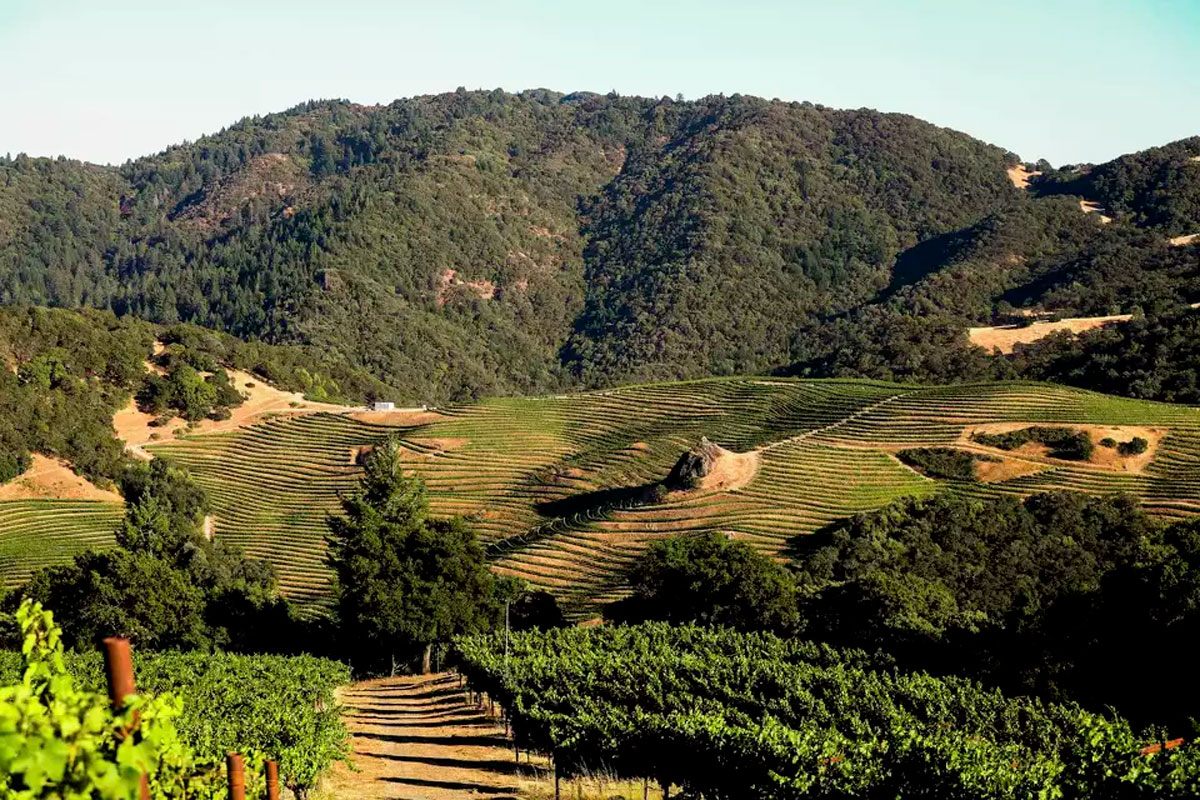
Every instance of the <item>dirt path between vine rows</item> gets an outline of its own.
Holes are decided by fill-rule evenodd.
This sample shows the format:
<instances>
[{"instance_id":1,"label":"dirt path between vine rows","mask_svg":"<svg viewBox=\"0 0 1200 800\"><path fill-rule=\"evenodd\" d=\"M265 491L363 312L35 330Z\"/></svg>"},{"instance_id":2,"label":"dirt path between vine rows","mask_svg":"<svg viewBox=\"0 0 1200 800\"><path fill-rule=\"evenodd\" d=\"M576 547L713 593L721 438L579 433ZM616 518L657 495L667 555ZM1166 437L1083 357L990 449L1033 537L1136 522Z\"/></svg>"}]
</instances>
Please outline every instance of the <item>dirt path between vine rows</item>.
<instances>
[{"instance_id":1,"label":"dirt path between vine rows","mask_svg":"<svg viewBox=\"0 0 1200 800\"><path fill-rule=\"evenodd\" d=\"M344 718L351 733L355 771L338 764L327 786L334 799L381 798L412 800L480 800L484 798L522 798L522 786L530 786L531 770L523 764L524 779L515 764L512 749L501 726L486 711L468 703L455 675L444 673L424 676L408 676L362 682L346 688L340 696L345 708Z\"/></svg>"}]
</instances>

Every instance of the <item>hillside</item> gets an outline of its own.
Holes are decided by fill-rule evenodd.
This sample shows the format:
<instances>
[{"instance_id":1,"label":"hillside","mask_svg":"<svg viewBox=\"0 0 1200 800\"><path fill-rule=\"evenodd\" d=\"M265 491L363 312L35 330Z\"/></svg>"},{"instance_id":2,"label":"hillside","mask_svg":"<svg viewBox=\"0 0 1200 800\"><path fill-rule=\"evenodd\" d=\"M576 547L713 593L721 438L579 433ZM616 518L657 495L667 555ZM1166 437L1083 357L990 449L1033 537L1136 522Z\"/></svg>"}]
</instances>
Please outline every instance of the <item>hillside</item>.
<instances>
[{"instance_id":1,"label":"hillside","mask_svg":"<svg viewBox=\"0 0 1200 800\"><path fill-rule=\"evenodd\" d=\"M1200 512L1200 410L1124 399L1043 384L1005 383L923 388L868 381L722 379L631 387L613 391L522 399L497 399L434 413L381 420L368 414L311 413L277 417L232 432L199 434L145 448L187 468L213 499L213 532L276 564L284 590L297 601L321 602L329 579L323 561L326 515L359 476L358 455L388 435L400 435L413 469L428 481L435 513L463 515L485 540L495 568L556 592L580 615L622 591L620 570L652 540L682 532L718 529L774 554L785 554L795 538L848 515L881 507L901 496L945 492L982 497L1063 489L1134 493L1159 517L1181 517ZM668 476L678 456L705 436L731 454L747 454L736 479L704 481L696 488L649 491ZM971 435L1024 428L1050 424L1088 433L1096 448L1088 461L1067 461L1034 444L1010 452L973 441ZM71 533L51 539L22 532L38 526L24 506L0 502L0 513L25 526L4 536L41 563L61 559L88 536L78 504L57 525ZM902 450L944 446L978 457L975 480L932 478L901 461ZM1099 443L1109 436L1122 443L1141 436L1151 444L1144 454L1125 457ZM6 564L5 577L11 582L30 561Z\"/></svg>"},{"instance_id":2,"label":"hillside","mask_svg":"<svg viewBox=\"0 0 1200 800\"><path fill-rule=\"evenodd\" d=\"M1185 140L1095 166L1033 169L1009 152L908 116L721 95L693 101L531 91L515 94L460 91L368 107L341 101L310 102L279 114L248 118L218 133L115 168L27 157L0 160L0 302L102 307L166 324L184 321L275 344L300 344L329 361L372 374L401 403L464 401L487 395L540 393L640 381L767 373L952 381L1012 377L1022 366L970 346L967 328L1004 323L1014 306L1078 317L1118 314L1200 300L1198 253L1186 237L1200 231L1200 139ZM1095 206L1116 221L1101 225Z\"/></svg>"},{"instance_id":3,"label":"hillside","mask_svg":"<svg viewBox=\"0 0 1200 800\"><path fill-rule=\"evenodd\" d=\"M0 300L70 306L95 305L165 323L187 321L273 342L314 344L404 390L407 400L462 399L480 394L546 391L580 378L593 382L767 370L788 362L788 340L799 318L844 310L867 300L886 283L895 254L930 237L969 225L1013 198L1004 151L903 115L831 109L733 96L690 102L534 91L515 95L474 91L415 98L372 109L343 102L310 103L280 114L247 119L217 134L114 169L21 157L0 163Z\"/></svg>"}]
</instances>

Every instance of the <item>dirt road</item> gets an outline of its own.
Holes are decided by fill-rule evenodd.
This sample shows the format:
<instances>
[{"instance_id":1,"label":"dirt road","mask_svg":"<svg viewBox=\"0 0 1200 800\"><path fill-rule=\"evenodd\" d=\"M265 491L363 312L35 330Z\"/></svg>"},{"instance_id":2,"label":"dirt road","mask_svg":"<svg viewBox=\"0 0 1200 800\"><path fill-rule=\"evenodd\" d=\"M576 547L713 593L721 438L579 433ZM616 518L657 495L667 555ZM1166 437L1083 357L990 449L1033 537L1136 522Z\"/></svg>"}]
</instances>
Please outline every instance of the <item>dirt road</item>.
<instances>
[{"instance_id":1,"label":"dirt road","mask_svg":"<svg viewBox=\"0 0 1200 800\"><path fill-rule=\"evenodd\" d=\"M521 784L529 785L532 769L521 764L527 775L523 782L502 726L467 701L456 677L447 673L374 680L356 684L343 691L341 698L346 707L345 719L351 734L357 773L339 764L330 781L329 791L339 800L355 798L403 798L407 800L456 800L521 797Z\"/></svg>"}]
</instances>

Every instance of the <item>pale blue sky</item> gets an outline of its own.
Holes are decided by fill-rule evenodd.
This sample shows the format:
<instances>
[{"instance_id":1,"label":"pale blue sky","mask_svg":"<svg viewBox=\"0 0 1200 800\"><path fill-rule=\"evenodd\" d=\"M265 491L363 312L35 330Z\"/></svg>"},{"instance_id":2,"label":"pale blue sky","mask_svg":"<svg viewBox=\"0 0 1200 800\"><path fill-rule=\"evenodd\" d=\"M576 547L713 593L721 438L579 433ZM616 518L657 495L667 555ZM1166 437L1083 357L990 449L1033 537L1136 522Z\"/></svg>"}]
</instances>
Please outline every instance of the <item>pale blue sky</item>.
<instances>
[{"instance_id":1,"label":"pale blue sky","mask_svg":"<svg viewBox=\"0 0 1200 800\"><path fill-rule=\"evenodd\" d=\"M220 128L246 115L282 110L306 99L340 97L363 103L466 88L585 90L653 95L741 93L843 106L907 112L1014 150L1029 161L1043 156L1055 163L1105 160L1121 153L1200 133L1200 0L1014 0L988 3L965 0L711 1L608 0L594 3L539 0L428 0L424 2L197 0L0 0L0 152L58 155L117 163Z\"/></svg>"}]
</instances>

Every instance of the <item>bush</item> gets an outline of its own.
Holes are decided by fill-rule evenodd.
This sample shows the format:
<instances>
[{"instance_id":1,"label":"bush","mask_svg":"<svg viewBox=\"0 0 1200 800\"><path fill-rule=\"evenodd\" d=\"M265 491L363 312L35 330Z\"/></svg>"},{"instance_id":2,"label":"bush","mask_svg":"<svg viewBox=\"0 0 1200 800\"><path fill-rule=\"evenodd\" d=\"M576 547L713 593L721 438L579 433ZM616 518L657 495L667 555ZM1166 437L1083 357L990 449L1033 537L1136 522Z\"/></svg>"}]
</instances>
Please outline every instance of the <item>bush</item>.
<instances>
[{"instance_id":1,"label":"bush","mask_svg":"<svg viewBox=\"0 0 1200 800\"><path fill-rule=\"evenodd\" d=\"M928 475L947 479L972 481L977 479L974 463L981 460L996 461L997 459L952 448L935 447L937 448L915 448L903 450L897 453L898 459Z\"/></svg>"},{"instance_id":2,"label":"bush","mask_svg":"<svg viewBox=\"0 0 1200 800\"><path fill-rule=\"evenodd\" d=\"M654 543L629 569L628 580L632 588L631 595L606 607L605 618L619 622L659 620L675 623L694 622L724 626L740 630L771 630L777 632L791 632L798 627L797 588L791 574L770 558L743 542L734 541L717 532L706 532L695 536L679 536Z\"/></svg>"},{"instance_id":3,"label":"bush","mask_svg":"<svg viewBox=\"0 0 1200 800\"><path fill-rule=\"evenodd\" d=\"M232 384L227 373L219 368L207 376L184 360L173 361L167 373L162 376L151 374L146 375L137 396L138 405L144 412L163 415L173 412L190 421L197 421L206 417L216 409L224 407L241 405L244 399Z\"/></svg>"},{"instance_id":4,"label":"bush","mask_svg":"<svg viewBox=\"0 0 1200 800\"><path fill-rule=\"evenodd\" d=\"M1118 448L1118 452L1122 455L1137 455L1145 453L1149 449L1149 444L1148 440L1142 437L1135 437L1129 441L1121 443Z\"/></svg>"},{"instance_id":5,"label":"bush","mask_svg":"<svg viewBox=\"0 0 1200 800\"><path fill-rule=\"evenodd\" d=\"M1106 437L1100 441L1100 445L1110 449L1117 448L1118 442L1114 439L1110 437Z\"/></svg>"},{"instance_id":6,"label":"bush","mask_svg":"<svg viewBox=\"0 0 1200 800\"><path fill-rule=\"evenodd\" d=\"M27 471L32 465L32 457L28 451L14 453L10 452L0 454L0 484L6 483Z\"/></svg>"},{"instance_id":7,"label":"bush","mask_svg":"<svg viewBox=\"0 0 1200 800\"><path fill-rule=\"evenodd\" d=\"M1045 445L1051 449L1050 456L1058 459L1084 461L1090 459L1094 449L1090 436L1085 432L1062 428L1034 426L1020 430L995 434L977 433L972 436L972 440L980 444L1008 451L1017 449L1027 443L1034 442Z\"/></svg>"}]
</instances>

